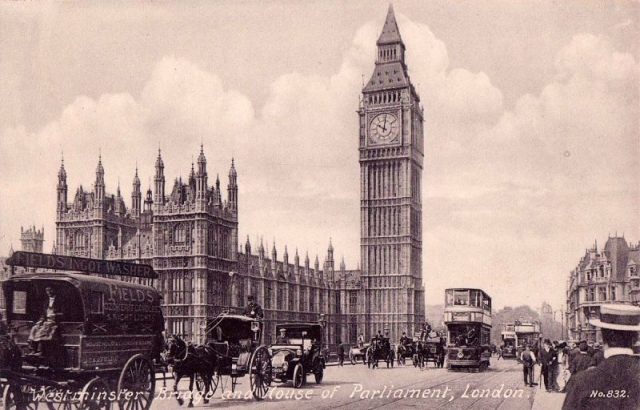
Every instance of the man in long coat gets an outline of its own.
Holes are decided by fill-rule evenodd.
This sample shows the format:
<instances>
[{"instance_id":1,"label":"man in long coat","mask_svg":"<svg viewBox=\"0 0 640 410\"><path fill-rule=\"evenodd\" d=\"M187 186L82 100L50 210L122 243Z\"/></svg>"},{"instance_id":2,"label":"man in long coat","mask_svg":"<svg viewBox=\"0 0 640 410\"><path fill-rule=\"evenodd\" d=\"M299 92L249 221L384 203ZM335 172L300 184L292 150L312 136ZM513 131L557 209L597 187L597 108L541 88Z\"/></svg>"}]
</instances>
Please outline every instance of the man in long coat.
<instances>
[{"instance_id":1,"label":"man in long coat","mask_svg":"<svg viewBox=\"0 0 640 410\"><path fill-rule=\"evenodd\" d=\"M640 308L635 306L606 304L600 306L600 318L590 320L590 324L601 328L604 345L604 361L599 365L583 371L571 377L567 386L567 392L563 406L563 410L615 409L624 410L637 410L640 404L640 357L634 355L632 349L640 331Z\"/></svg>"}]
</instances>

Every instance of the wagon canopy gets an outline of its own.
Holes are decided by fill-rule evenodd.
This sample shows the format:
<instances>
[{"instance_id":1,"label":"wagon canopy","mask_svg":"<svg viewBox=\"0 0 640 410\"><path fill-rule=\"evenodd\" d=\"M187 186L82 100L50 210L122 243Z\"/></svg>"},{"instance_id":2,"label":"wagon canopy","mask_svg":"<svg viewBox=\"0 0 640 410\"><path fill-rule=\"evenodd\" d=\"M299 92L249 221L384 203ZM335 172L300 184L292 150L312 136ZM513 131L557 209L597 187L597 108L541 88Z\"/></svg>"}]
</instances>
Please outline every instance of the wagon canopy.
<instances>
[{"instance_id":1,"label":"wagon canopy","mask_svg":"<svg viewBox=\"0 0 640 410\"><path fill-rule=\"evenodd\" d=\"M207 328L209 331L209 337L217 341L219 334L222 340L236 343L243 339L254 338L254 332L252 329L252 324L258 322L256 319L241 315L226 315L209 321Z\"/></svg>"},{"instance_id":2,"label":"wagon canopy","mask_svg":"<svg viewBox=\"0 0 640 410\"><path fill-rule=\"evenodd\" d=\"M105 278L73 273L30 273L14 276L5 281L2 286L6 303L8 320L24 320L37 321L43 313L43 305L48 299L45 289L51 287L60 303L62 314L61 320L65 322L89 322L97 324L102 323L105 330L110 334L127 333L128 328L151 333L163 331L164 323L160 307L161 296L157 290L152 287Z\"/></svg>"}]
</instances>

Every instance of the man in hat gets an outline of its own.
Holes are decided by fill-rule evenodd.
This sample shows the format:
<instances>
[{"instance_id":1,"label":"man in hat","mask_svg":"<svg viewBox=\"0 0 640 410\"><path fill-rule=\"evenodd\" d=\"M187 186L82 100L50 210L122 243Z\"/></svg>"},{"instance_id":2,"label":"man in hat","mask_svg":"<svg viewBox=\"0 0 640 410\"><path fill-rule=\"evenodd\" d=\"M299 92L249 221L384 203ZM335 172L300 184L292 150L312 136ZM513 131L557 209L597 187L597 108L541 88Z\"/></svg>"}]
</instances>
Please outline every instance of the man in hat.
<instances>
[{"instance_id":1,"label":"man in hat","mask_svg":"<svg viewBox=\"0 0 640 410\"><path fill-rule=\"evenodd\" d=\"M552 347L551 341L549 339L545 339L543 343L543 348L540 352L541 371L544 382L545 387L548 392L554 391L554 383L552 378L553 374L552 373L554 365L557 363L557 357L556 353Z\"/></svg>"},{"instance_id":2,"label":"man in hat","mask_svg":"<svg viewBox=\"0 0 640 410\"><path fill-rule=\"evenodd\" d=\"M261 306L257 303L255 301L253 295L249 295L247 298L248 302L247 306L246 306L244 311L244 315L251 317L251 318L262 319L264 315Z\"/></svg>"},{"instance_id":3,"label":"man in hat","mask_svg":"<svg viewBox=\"0 0 640 410\"><path fill-rule=\"evenodd\" d=\"M277 338L276 339L276 343L279 344L288 344L289 342L288 338L286 335L286 329L282 328L279 330L279 334Z\"/></svg>"},{"instance_id":4,"label":"man in hat","mask_svg":"<svg viewBox=\"0 0 640 410\"><path fill-rule=\"evenodd\" d=\"M601 364L604 360L604 352L601 345L599 343L595 343L594 346L594 353L592 357L594 367L595 366L597 366Z\"/></svg>"},{"instance_id":5,"label":"man in hat","mask_svg":"<svg viewBox=\"0 0 640 410\"><path fill-rule=\"evenodd\" d=\"M637 339L640 328L640 307L625 305L603 304L600 308L600 318L589 320L592 325L601 328L604 347L604 361L598 366L587 369L572 377L567 386L567 393L563 406L563 410L584 409L622 409L626 410L637 409L640 402L640 357L634 356L632 348Z\"/></svg>"},{"instance_id":6,"label":"man in hat","mask_svg":"<svg viewBox=\"0 0 640 410\"><path fill-rule=\"evenodd\" d=\"M573 358L570 362L569 370L572 376L572 377L580 372L585 370L591 366L593 362L592 357L588 353L588 346L586 341L581 341L579 344L579 351Z\"/></svg>"},{"instance_id":7,"label":"man in hat","mask_svg":"<svg viewBox=\"0 0 640 410\"><path fill-rule=\"evenodd\" d=\"M523 365L523 370L524 382L525 386L534 386L534 365L536 361L536 357L530 349L528 344L525 344L524 351L520 354L520 359Z\"/></svg>"}]
</instances>

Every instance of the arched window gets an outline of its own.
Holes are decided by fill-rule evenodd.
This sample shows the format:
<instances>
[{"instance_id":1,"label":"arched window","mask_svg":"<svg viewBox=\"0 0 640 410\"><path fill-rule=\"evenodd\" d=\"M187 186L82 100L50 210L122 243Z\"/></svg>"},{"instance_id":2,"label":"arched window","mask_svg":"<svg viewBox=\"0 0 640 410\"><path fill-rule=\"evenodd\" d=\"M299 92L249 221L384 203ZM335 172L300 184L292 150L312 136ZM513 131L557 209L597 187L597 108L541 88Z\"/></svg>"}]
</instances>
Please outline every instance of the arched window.
<instances>
[{"instance_id":1,"label":"arched window","mask_svg":"<svg viewBox=\"0 0 640 410\"><path fill-rule=\"evenodd\" d=\"M75 248L84 248L85 246L85 236L83 232L77 232L75 236Z\"/></svg>"},{"instance_id":2,"label":"arched window","mask_svg":"<svg viewBox=\"0 0 640 410\"><path fill-rule=\"evenodd\" d=\"M183 225L177 225L175 229L174 230L174 242L177 243L184 243L186 240L186 231Z\"/></svg>"}]
</instances>

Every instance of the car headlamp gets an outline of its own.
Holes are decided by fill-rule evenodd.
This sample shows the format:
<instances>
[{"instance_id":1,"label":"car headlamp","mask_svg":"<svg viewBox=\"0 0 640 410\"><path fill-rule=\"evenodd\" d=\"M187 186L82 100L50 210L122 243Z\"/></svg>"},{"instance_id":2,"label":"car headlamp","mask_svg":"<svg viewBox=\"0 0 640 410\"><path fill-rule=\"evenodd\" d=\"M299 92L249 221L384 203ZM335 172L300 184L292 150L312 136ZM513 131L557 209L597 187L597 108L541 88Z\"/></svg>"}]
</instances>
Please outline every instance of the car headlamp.
<instances>
[{"instance_id":1,"label":"car headlamp","mask_svg":"<svg viewBox=\"0 0 640 410\"><path fill-rule=\"evenodd\" d=\"M459 351L457 355L458 358L461 359L465 356L464 355L463 351Z\"/></svg>"},{"instance_id":2,"label":"car headlamp","mask_svg":"<svg viewBox=\"0 0 640 410\"><path fill-rule=\"evenodd\" d=\"M298 356L302 356L302 351L301 349L297 349L296 351L296 355Z\"/></svg>"}]
</instances>

